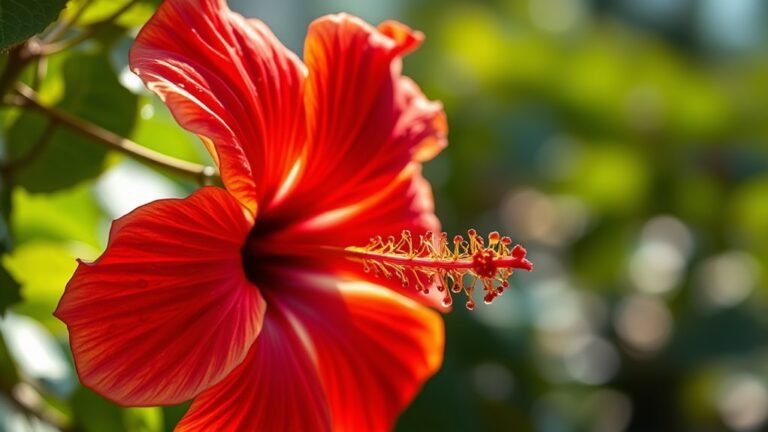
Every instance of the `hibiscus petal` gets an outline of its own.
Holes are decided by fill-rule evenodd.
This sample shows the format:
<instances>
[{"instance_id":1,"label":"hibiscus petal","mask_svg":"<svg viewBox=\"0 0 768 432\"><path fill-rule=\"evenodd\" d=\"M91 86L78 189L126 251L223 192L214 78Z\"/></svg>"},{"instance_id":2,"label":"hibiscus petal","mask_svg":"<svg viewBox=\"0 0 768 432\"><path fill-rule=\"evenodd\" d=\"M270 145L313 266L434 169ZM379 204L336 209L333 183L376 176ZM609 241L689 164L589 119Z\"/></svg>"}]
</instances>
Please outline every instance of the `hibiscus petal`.
<instances>
[{"instance_id":1,"label":"hibiscus petal","mask_svg":"<svg viewBox=\"0 0 768 432\"><path fill-rule=\"evenodd\" d=\"M397 105L400 115L393 134L394 146L411 148L413 160L423 162L430 160L436 156L447 144L447 120L441 103L428 100L415 82L407 77L400 77L398 83Z\"/></svg>"},{"instance_id":2,"label":"hibiscus petal","mask_svg":"<svg viewBox=\"0 0 768 432\"><path fill-rule=\"evenodd\" d=\"M246 19L228 9L224 0L166 0L139 34L130 54L130 63L133 71L143 79L147 86L164 100L179 123L185 128L201 136L219 165L226 188L255 214L257 202L269 201L290 177L292 169L299 163L305 140L305 121L303 103L303 86L306 69L298 58L287 50L261 21Z\"/></svg>"},{"instance_id":3,"label":"hibiscus petal","mask_svg":"<svg viewBox=\"0 0 768 432\"><path fill-rule=\"evenodd\" d=\"M282 244L312 244L344 246L363 246L374 236L399 235L404 228L416 235L429 231L438 232L441 226L434 214L432 193L428 183L421 175L421 163L435 156L446 144L447 124L441 104L427 99L415 83L400 74L400 56L418 46L423 36L398 22L388 21L377 29L354 17L342 13L318 19L310 27L305 48L305 56L310 72L307 82L307 112L310 135L306 169L294 196L278 209L269 209L261 222L273 228L273 240ZM316 257L313 265L345 272L350 270L350 262L327 264L333 257ZM415 296L433 305L440 305L441 297L426 298L412 289L403 290L399 282L383 282L410 296ZM355 273L362 273L362 265L353 263Z\"/></svg>"},{"instance_id":4,"label":"hibiscus petal","mask_svg":"<svg viewBox=\"0 0 768 432\"><path fill-rule=\"evenodd\" d=\"M434 203L430 185L421 175L421 166L413 162L385 187L376 191L369 196L351 205L322 213L290 228L300 235L304 241L317 244L347 246L363 246L368 243L371 236L378 235L399 235L402 230L406 229L416 233L428 231L438 232L440 228L439 220L434 216Z\"/></svg>"},{"instance_id":5,"label":"hibiscus petal","mask_svg":"<svg viewBox=\"0 0 768 432\"><path fill-rule=\"evenodd\" d=\"M312 359L301 338L292 325L289 317L280 311L270 308L261 333L243 364L218 385L204 392L194 400L188 412L176 428L176 432L207 431L330 431L329 413L324 393Z\"/></svg>"},{"instance_id":6,"label":"hibiscus petal","mask_svg":"<svg viewBox=\"0 0 768 432\"><path fill-rule=\"evenodd\" d=\"M362 431L389 431L399 415L421 389L422 384L438 370L442 363L444 336L443 322L439 314L385 288L363 282L335 282L330 278L323 294L316 287L281 296L289 301L288 307L303 325L314 346L320 378L327 396L335 430ZM308 280L304 282L320 285L320 281Z\"/></svg>"},{"instance_id":7,"label":"hibiscus petal","mask_svg":"<svg viewBox=\"0 0 768 432\"><path fill-rule=\"evenodd\" d=\"M418 392L422 385L441 365L443 350L443 324L437 313L387 289L363 282L344 283L327 276L296 276L295 273L282 279L284 283L270 300L270 307L262 334L245 363L223 383L205 392L197 398L179 427L181 431L214 430L304 430L383 431L390 430L399 414Z\"/></svg>"},{"instance_id":8,"label":"hibiscus petal","mask_svg":"<svg viewBox=\"0 0 768 432\"><path fill-rule=\"evenodd\" d=\"M423 33L414 30L402 23L392 20L388 20L383 22L378 26L378 30L383 34L395 41L399 54L406 54L411 52L418 48L424 39Z\"/></svg>"},{"instance_id":9,"label":"hibiscus petal","mask_svg":"<svg viewBox=\"0 0 768 432\"><path fill-rule=\"evenodd\" d=\"M318 194L311 208L327 211L348 206L387 186L412 161L424 161L434 156L445 146L447 129L442 107L438 102L428 101L412 81L401 76L401 55L417 46L423 36L399 23L387 22L379 30L354 17L344 14L322 17L310 25L305 47L305 58L309 71L307 82L306 107L310 143L308 148L307 164L304 187L310 190L325 190L323 195Z\"/></svg>"},{"instance_id":10,"label":"hibiscus petal","mask_svg":"<svg viewBox=\"0 0 768 432\"><path fill-rule=\"evenodd\" d=\"M106 252L93 263L80 262L54 314L68 325L71 345L79 376L84 385L121 405L157 405L178 403L189 399L218 382L242 362L261 329L265 303L258 289L246 280L242 265L241 248L252 224L240 204L223 189L208 187L198 190L188 198L156 201L138 209L114 222Z\"/></svg>"}]
</instances>

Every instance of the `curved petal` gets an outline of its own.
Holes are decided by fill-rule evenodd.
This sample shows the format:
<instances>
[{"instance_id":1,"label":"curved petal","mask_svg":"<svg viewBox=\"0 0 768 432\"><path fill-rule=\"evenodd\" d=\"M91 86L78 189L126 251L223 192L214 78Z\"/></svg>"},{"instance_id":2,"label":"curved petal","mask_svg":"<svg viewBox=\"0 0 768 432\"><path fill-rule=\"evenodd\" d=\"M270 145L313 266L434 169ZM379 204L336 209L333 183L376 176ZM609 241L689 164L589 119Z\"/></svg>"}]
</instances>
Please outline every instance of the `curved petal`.
<instances>
[{"instance_id":1,"label":"curved petal","mask_svg":"<svg viewBox=\"0 0 768 432\"><path fill-rule=\"evenodd\" d=\"M443 350L443 324L437 313L386 289L366 283L343 283L333 278L317 275L293 276L269 296L270 308L262 335L244 364L225 382L205 392L195 400L179 428L184 431L223 430L223 426L236 430L302 430L383 431L390 430L399 414L418 392L424 381L440 367ZM264 335L275 335L267 341Z\"/></svg>"},{"instance_id":2,"label":"curved petal","mask_svg":"<svg viewBox=\"0 0 768 432\"><path fill-rule=\"evenodd\" d=\"M245 279L240 251L251 225L243 207L223 189L206 186L186 199L155 201L136 210L113 223L107 250L93 263L81 262L70 281L55 313L68 326L71 346L79 376L84 385L121 405L157 405L178 403L189 399L221 380L243 360L261 329L265 303L258 289Z\"/></svg>"},{"instance_id":3,"label":"curved petal","mask_svg":"<svg viewBox=\"0 0 768 432\"><path fill-rule=\"evenodd\" d=\"M387 186L413 161L423 162L438 153L445 145L447 128L441 104L427 100L415 84L401 75L401 55L416 48L423 36L400 23L386 22L379 30L352 16L340 14L327 16L314 21L310 26L305 45L305 59L309 71L306 94L307 121L309 134L305 172L297 189L314 198L311 206L303 211L325 212L348 206ZM296 201L307 201L301 197Z\"/></svg>"},{"instance_id":4,"label":"curved petal","mask_svg":"<svg viewBox=\"0 0 768 432\"><path fill-rule=\"evenodd\" d=\"M373 235L399 235L402 230L407 229L416 234L428 231L439 232L440 224L434 213L434 202L430 185L421 175L421 167L413 162L388 184L364 199L347 206L319 214L290 228L286 233L301 237L302 241L316 244L346 246L365 246Z\"/></svg>"},{"instance_id":5,"label":"curved petal","mask_svg":"<svg viewBox=\"0 0 768 432\"><path fill-rule=\"evenodd\" d=\"M201 136L219 165L226 188L254 213L258 202L269 201L290 177L291 171L300 159L305 140L305 122L303 102L303 88L306 69L298 58L287 50L261 21L246 19L228 9L224 0L166 0L140 33L130 53L131 68L146 84L148 88L160 96L183 127Z\"/></svg>"},{"instance_id":6,"label":"curved petal","mask_svg":"<svg viewBox=\"0 0 768 432\"><path fill-rule=\"evenodd\" d=\"M432 159L447 145L447 120L441 103L428 100L416 83L411 78L399 77L398 83L397 104L400 114L399 118L392 135L395 147L406 147L412 149L412 159L421 163Z\"/></svg>"},{"instance_id":7,"label":"curved petal","mask_svg":"<svg viewBox=\"0 0 768 432\"><path fill-rule=\"evenodd\" d=\"M444 336L443 322L439 314L387 289L363 282L338 283L328 279L327 291L323 297L317 290L303 290L304 298L299 295L290 298L291 304L287 306L304 326L316 352L319 375L327 396L335 430L358 431L390 431L397 417L416 395L425 381L437 371L442 363ZM322 284L315 280L308 280L304 283Z\"/></svg>"},{"instance_id":8,"label":"curved petal","mask_svg":"<svg viewBox=\"0 0 768 432\"><path fill-rule=\"evenodd\" d=\"M204 392L194 400L188 412L176 428L176 432L207 431L330 431L329 412L325 396L312 359L302 340L302 335L296 332L287 315L270 307L261 333L243 364L218 385Z\"/></svg>"},{"instance_id":9,"label":"curved petal","mask_svg":"<svg viewBox=\"0 0 768 432\"><path fill-rule=\"evenodd\" d=\"M397 52L402 55L410 53L419 47L424 38L423 33L414 30L402 23L392 20L388 20L383 22L378 26L378 30L383 34L395 41Z\"/></svg>"}]
</instances>

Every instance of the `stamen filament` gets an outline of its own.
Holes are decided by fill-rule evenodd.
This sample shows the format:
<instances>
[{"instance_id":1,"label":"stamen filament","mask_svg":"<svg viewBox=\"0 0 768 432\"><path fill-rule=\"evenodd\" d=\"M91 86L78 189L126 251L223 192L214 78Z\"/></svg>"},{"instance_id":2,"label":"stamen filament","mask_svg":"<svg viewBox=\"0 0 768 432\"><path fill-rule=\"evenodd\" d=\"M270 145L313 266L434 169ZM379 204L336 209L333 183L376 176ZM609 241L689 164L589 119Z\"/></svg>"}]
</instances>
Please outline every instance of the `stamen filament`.
<instances>
[{"instance_id":1,"label":"stamen filament","mask_svg":"<svg viewBox=\"0 0 768 432\"><path fill-rule=\"evenodd\" d=\"M356 247L349 247L345 249L345 254L349 259L376 260L383 262L390 262L394 264L401 264L418 267L454 269L473 269L475 265L474 260L468 259L436 260L432 258L414 256L413 257L390 254L367 252ZM531 271L533 267L532 263L526 259L522 259L512 256L494 260L494 264L500 267L506 267L517 268Z\"/></svg>"},{"instance_id":2,"label":"stamen filament","mask_svg":"<svg viewBox=\"0 0 768 432\"><path fill-rule=\"evenodd\" d=\"M427 295L433 283L437 290L444 293L443 305L448 306L453 303L451 293L464 292L468 298L466 305L468 309L474 309L473 291L478 282L482 285L484 302L489 304L509 286L507 279L511 276L515 269L532 270L534 265L526 259L526 251L520 244L510 248L511 239L496 232L491 232L488 236L488 246L484 245L486 240L471 228L468 232L469 239L465 241L461 235L454 236L452 246L448 241L447 233L441 233L438 239L430 232L420 235L415 244L410 231L403 231L399 239L392 236L385 239L379 236L370 239L369 244L363 247L348 247L344 249L344 254L347 258L361 261L366 272L372 272L378 276L398 279L404 286L413 286ZM465 278L471 278L471 283L465 283Z\"/></svg>"}]
</instances>

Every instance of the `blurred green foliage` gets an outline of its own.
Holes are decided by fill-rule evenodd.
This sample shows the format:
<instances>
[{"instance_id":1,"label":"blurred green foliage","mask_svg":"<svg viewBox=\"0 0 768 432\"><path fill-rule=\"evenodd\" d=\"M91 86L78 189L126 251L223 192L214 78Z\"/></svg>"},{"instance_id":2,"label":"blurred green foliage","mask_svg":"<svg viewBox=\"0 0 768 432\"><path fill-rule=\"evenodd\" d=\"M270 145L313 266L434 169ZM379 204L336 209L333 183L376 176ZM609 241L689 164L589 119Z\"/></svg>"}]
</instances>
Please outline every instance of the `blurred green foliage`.
<instances>
[{"instance_id":1,"label":"blurred green foliage","mask_svg":"<svg viewBox=\"0 0 768 432\"><path fill-rule=\"evenodd\" d=\"M14 182L30 192L50 192L68 188L99 175L104 169L107 150L77 132L57 127L55 122L36 112L23 112L8 130L7 140L18 145L9 146L9 158L13 160L35 151L34 146L40 146L40 141L45 140L44 148L34 160L14 172ZM56 104L58 109L92 122L122 136L129 136L134 127L138 97L120 84L109 61L108 54L103 48L91 52L70 54L59 63L60 71L49 67L48 73L60 74L65 86L64 93Z\"/></svg>"},{"instance_id":2,"label":"blurred green foliage","mask_svg":"<svg viewBox=\"0 0 768 432\"><path fill-rule=\"evenodd\" d=\"M763 430L768 418L768 62L765 28L768 7L757 0L640 2L620 0L429 0L382 3L339 1L319 3L297 0L276 3L239 1L231 3L247 15L262 17L297 52L308 21L317 15L343 9L374 22L387 18L399 18L428 35L422 48L406 59L405 69L432 98L444 101L451 131L449 148L424 168L435 192L437 211L447 232L502 230L526 245L537 268L534 273L514 275L513 288L491 306L448 313L445 365L398 422L398 431L668 431ZM66 342L66 328L51 315L78 258L94 259L103 249L110 220L149 199L189 193L197 183L133 163L35 112L4 105L0 110L0 167L15 166L0 178L0 311L13 304L0 325L0 430L45 430L45 422L30 421L9 396L21 388L37 397L59 426L86 431L170 431L186 407L122 409L78 385ZM84 4L89 7L62 36L66 40L88 31L85 42L27 64L20 76L44 102L167 155L198 163L211 163L198 141L177 126L163 104L143 90L126 68L128 47L137 28L150 16L157 2L145 0L116 17L125 2L72 0L60 19L71 20ZM3 67L16 52L12 47L0 62ZM37 357L30 357L28 344L39 347ZM18 346L19 335L37 340ZM47 369L35 366L43 355Z\"/></svg>"}]
</instances>

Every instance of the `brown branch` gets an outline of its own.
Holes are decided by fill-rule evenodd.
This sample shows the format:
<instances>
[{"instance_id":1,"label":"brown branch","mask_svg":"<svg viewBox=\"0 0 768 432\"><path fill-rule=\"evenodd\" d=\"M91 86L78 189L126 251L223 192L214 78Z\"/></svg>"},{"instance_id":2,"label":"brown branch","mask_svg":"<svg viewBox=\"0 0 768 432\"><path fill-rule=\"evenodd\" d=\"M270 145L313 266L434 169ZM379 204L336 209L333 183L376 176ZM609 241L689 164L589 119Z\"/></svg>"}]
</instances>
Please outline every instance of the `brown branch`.
<instances>
[{"instance_id":1,"label":"brown branch","mask_svg":"<svg viewBox=\"0 0 768 432\"><path fill-rule=\"evenodd\" d=\"M19 98L10 99L10 103L36 110L62 125L70 128L83 135L88 137L110 149L118 151L144 163L196 181L202 184L208 184L217 175L215 168L182 160L154 151L92 123L55 108L48 106L40 101L38 95L28 86L21 84L17 84L16 89Z\"/></svg>"},{"instance_id":2,"label":"brown branch","mask_svg":"<svg viewBox=\"0 0 768 432\"><path fill-rule=\"evenodd\" d=\"M5 68L0 75L0 97L6 94L11 89L21 73L24 69L39 53L39 43L33 38L11 48L8 52Z\"/></svg>"}]
</instances>

